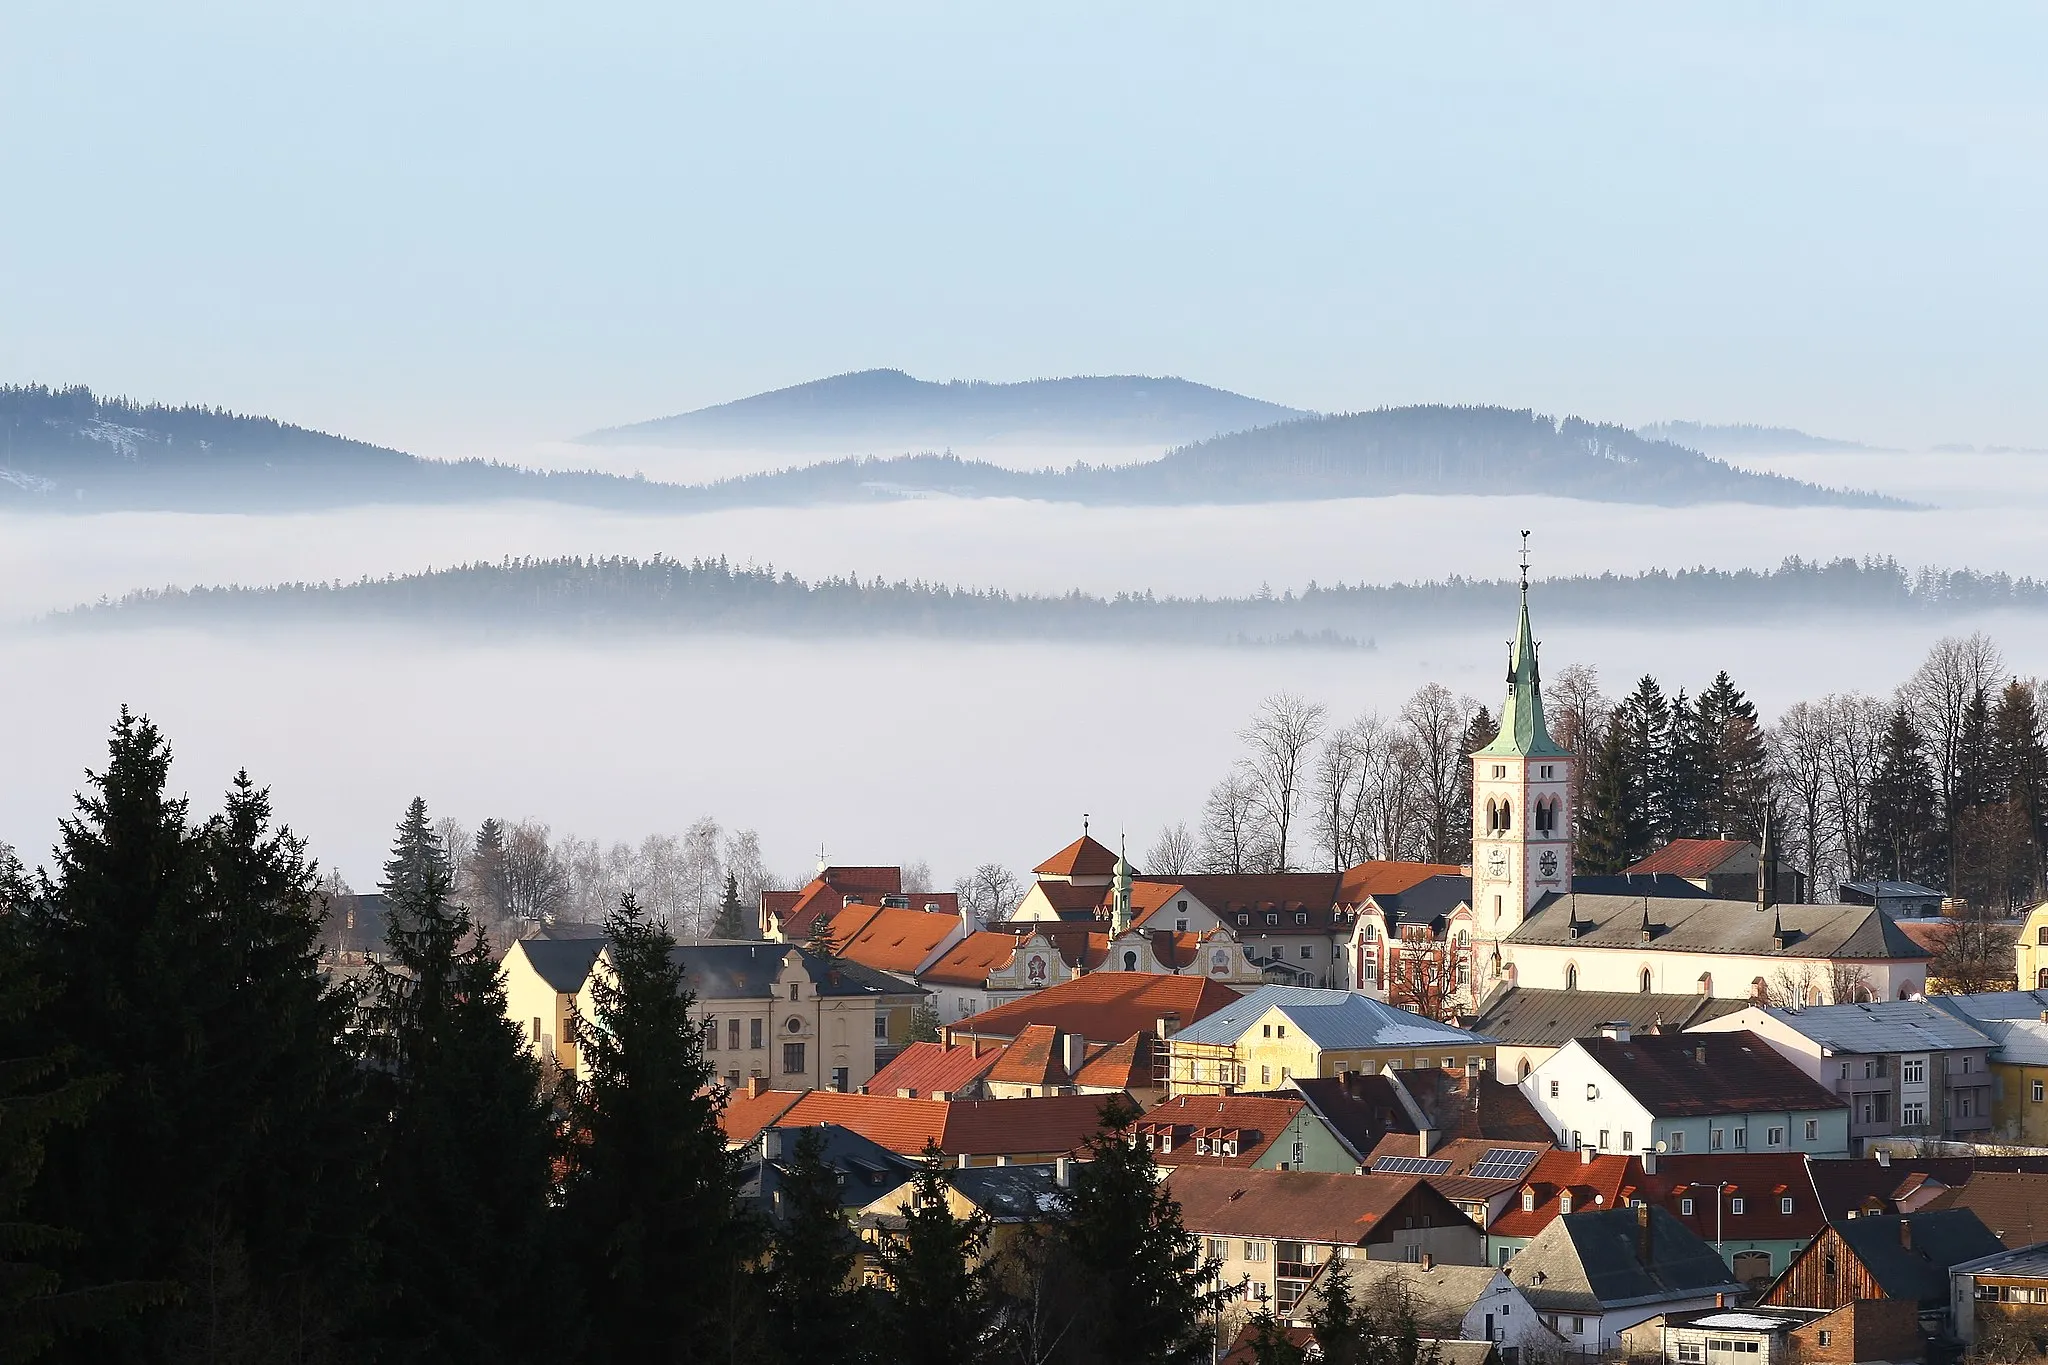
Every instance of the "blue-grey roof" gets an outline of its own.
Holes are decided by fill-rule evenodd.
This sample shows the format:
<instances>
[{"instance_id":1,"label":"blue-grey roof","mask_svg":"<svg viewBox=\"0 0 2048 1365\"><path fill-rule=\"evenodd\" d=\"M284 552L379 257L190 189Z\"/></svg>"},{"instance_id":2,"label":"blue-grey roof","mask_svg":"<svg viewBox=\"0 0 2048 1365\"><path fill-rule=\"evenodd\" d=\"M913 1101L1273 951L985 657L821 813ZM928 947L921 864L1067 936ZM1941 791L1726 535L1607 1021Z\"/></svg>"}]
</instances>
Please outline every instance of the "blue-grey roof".
<instances>
[{"instance_id":1,"label":"blue-grey roof","mask_svg":"<svg viewBox=\"0 0 2048 1365\"><path fill-rule=\"evenodd\" d=\"M1572 880L1572 891L1579 894L1690 899L1714 899L1715 893L1673 873L1617 873L1613 874L1575 874Z\"/></svg>"},{"instance_id":2,"label":"blue-grey roof","mask_svg":"<svg viewBox=\"0 0 2048 1365\"><path fill-rule=\"evenodd\" d=\"M1508 937L1508 943L1605 947L1794 958L1905 960L1928 958L1928 952L1908 938L1891 918L1875 907L1849 904L1786 904L1760 912L1753 902L1716 899L1574 893L1548 896ZM1651 934L1647 943L1642 936L1646 920Z\"/></svg>"},{"instance_id":3,"label":"blue-grey roof","mask_svg":"<svg viewBox=\"0 0 2048 1365\"><path fill-rule=\"evenodd\" d=\"M1928 1002L1970 1022L1998 1020L2040 1020L2048 1011L2048 990L2016 990L1955 995L1937 995L1928 997Z\"/></svg>"},{"instance_id":4,"label":"blue-grey roof","mask_svg":"<svg viewBox=\"0 0 2048 1365\"><path fill-rule=\"evenodd\" d=\"M1925 1000L1894 1000L1788 1009L1771 1007L1767 1012L1793 1030L1836 1053L1880 1054L1984 1048L1994 1043L1982 1030Z\"/></svg>"},{"instance_id":5,"label":"blue-grey roof","mask_svg":"<svg viewBox=\"0 0 2048 1365\"><path fill-rule=\"evenodd\" d=\"M581 990L595 962L607 943L605 939L555 939L535 937L519 940L514 946L524 954L536 973L559 993L574 994Z\"/></svg>"},{"instance_id":6,"label":"blue-grey roof","mask_svg":"<svg viewBox=\"0 0 2048 1365\"><path fill-rule=\"evenodd\" d=\"M1862 894L1882 896L1888 898L1941 898L1942 892L1919 884L1905 881L1881 880L1877 881L1856 881L1842 884L1844 889L1855 891Z\"/></svg>"},{"instance_id":7,"label":"blue-grey roof","mask_svg":"<svg viewBox=\"0 0 2048 1365\"><path fill-rule=\"evenodd\" d=\"M2048 1066L2048 1023L2036 1018L2011 1020L2007 1019L1978 1021L1977 1027L1990 1037L1997 1048L1996 1061L2028 1066Z\"/></svg>"},{"instance_id":8,"label":"blue-grey roof","mask_svg":"<svg viewBox=\"0 0 2048 1365\"><path fill-rule=\"evenodd\" d=\"M850 961L826 956L790 943L755 941L699 941L679 944L670 955L683 969L686 987L699 999L758 999L772 994L786 957L793 952L800 956L818 995L830 997L928 994L925 989Z\"/></svg>"},{"instance_id":9,"label":"blue-grey roof","mask_svg":"<svg viewBox=\"0 0 2048 1365\"><path fill-rule=\"evenodd\" d=\"M1371 1048L1475 1044L1490 1041L1470 1031L1434 1021L1358 993L1314 988L1272 985L1261 987L1176 1033L1173 1041L1233 1045L1270 1010L1278 1007L1301 1033L1324 1049Z\"/></svg>"},{"instance_id":10,"label":"blue-grey roof","mask_svg":"<svg viewBox=\"0 0 2048 1365\"><path fill-rule=\"evenodd\" d=\"M1470 905L1471 878L1463 875L1442 874L1426 878L1398 893L1376 893L1370 899L1380 908L1392 927L1396 925L1425 925L1439 931L1447 917L1460 907Z\"/></svg>"}]
</instances>

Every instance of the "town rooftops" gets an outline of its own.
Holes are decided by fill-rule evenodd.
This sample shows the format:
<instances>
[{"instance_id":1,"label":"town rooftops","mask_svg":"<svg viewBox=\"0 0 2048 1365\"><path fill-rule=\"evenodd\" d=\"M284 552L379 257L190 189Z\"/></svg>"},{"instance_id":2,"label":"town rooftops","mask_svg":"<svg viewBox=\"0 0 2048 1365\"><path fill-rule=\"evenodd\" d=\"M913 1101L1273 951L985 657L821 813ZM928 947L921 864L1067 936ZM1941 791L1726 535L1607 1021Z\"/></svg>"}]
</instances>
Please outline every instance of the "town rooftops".
<instances>
[{"instance_id":1,"label":"town rooftops","mask_svg":"<svg viewBox=\"0 0 2048 1365\"><path fill-rule=\"evenodd\" d=\"M1632 1037L1625 1041L1604 1036L1579 1039L1576 1043L1651 1114L1668 1118L1751 1113L1845 1109L1846 1104L1751 1031L1735 1031Z\"/></svg>"},{"instance_id":2,"label":"town rooftops","mask_svg":"<svg viewBox=\"0 0 2048 1365\"><path fill-rule=\"evenodd\" d=\"M1962 1208L1972 1210L2007 1248L2016 1248L2048 1241L2048 1172L1979 1171L1959 1188L1947 1188L1924 1206L1923 1212Z\"/></svg>"},{"instance_id":3,"label":"town rooftops","mask_svg":"<svg viewBox=\"0 0 2048 1365\"><path fill-rule=\"evenodd\" d=\"M1732 862L1746 859L1753 862L1758 847L1748 840L1726 839L1675 839L1623 870L1629 874L1669 874L1688 879L1703 878L1722 871Z\"/></svg>"},{"instance_id":4,"label":"town rooftops","mask_svg":"<svg viewBox=\"0 0 2048 1365\"><path fill-rule=\"evenodd\" d=\"M1003 1049L1000 1059L988 1075L990 1082L1048 1087L1064 1087L1074 1084L1060 1057L1060 1031L1049 1024L1035 1024L1026 1027Z\"/></svg>"},{"instance_id":5,"label":"town rooftops","mask_svg":"<svg viewBox=\"0 0 2048 1365\"><path fill-rule=\"evenodd\" d=\"M1578 991L1508 986L1494 990L1480 1005L1473 1029L1504 1045L1560 1047L1573 1039L1597 1034L1606 1023L1625 1022L1635 1033L1646 1033L1658 1025L1672 1033L1747 1007L1746 1001L1694 994L1676 995L1623 992Z\"/></svg>"},{"instance_id":6,"label":"town rooftops","mask_svg":"<svg viewBox=\"0 0 2048 1365\"><path fill-rule=\"evenodd\" d=\"M1794 958L1883 961L1927 958L1928 952L1910 940L1887 915L1875 907L1851 905L1784 905L1760 912L1753 902L1702 898L1594 895L1576 892L1547 898L1507 939L1508 943L1627 948L1633 950ZM1649 925L1649 942L1643 941L1646 917Z\"/></svg>"},{"instance_id":7,"label":"town rooftops","mask_svg":"<svg viewBox=\"0 0 2048 1365\"><path fill-rule=\"evenodd\" d=\"M2048 1011L2048 990L2014 990L2006 991L1935 995L1929 997L1927 1002L1969 1021L1976 1022L1996 1020L2040 1020Z\"/></svg>"},{"instance_id":8,"label":"town rooftops","mask_svg":"<svg viewBox=\"0 0 2048 1365\"><path fill-rule=\"evenodd\" d=\"M1898 1201L1920 1193L1938 1198L1939 1192L1925 1189L1930 1182L1951 1188L1963 1188L1976 1176L1991 1171L2048 1172L2048 1156L1977 1156L1957 1157L1889 1157L1885 1159L1811 1158L1808 1170L1830 1221L1879 1212L1896 1212Z\"/></svg>"},{"instance_id":9,"label":"town rooftops","mask_svg":"<svg viewBox=\"0 0 2048 1365\"><path fill-rule=\"evenodd\" d=\"M1045 1023L1093 1042L1120 1042L1136 1033L1154 1030L1162 1017L1173 1016L1182 1028L1242 998L1234 989L1202 977L1130 972L1096 972L1045 988L953 1024L946 1031L955 1037L1014 1038L1032 1023Z\"/></svg>"},{"instance_id":10,"label":"town rooftops","mask_svg":"<svg viewBox=\"0 0 2048 1365\"><path fill-rule=\"evenodd\" d=\"M1342 904L1356 905L1371 897L1402 894L1419 883L1438 876L1463 877L1466 871L1459 865L1374 860L1358 864L1341 873L1338 880L1337 899Z\"/></svg>"},{"instance_id":11,"label":"town rooftops","mask_svg":"<svg viewBox=\"0 0 2048 1365\"><path fill-rule=\"evenodd\" d=\"M1470 1031L1437 1022L1355 992L1271 985L1261 987L1184 1027L1173 1037L1176 1043L1234 1045L1270 1011L1278 1009L1309 1039L1324 1049L1436 1047L1465 1048L1490 1041Z\"/></svg>"},{"instance_id":12,"label":"town rooftops","mask_svg":"<svg viewBox=\"0 0 2048 1365\"><path fill-rule=\"evenodd\" d=\"M880 971L904 975L913 974L963 927L959 916L900 907L846 907L832 921L834 956Z\"/></svg>"},{"instance_id":13,"label":"town rooftops","mask_svg":"<svg viewBox=\"0 0 2048 1365\"><path fill-rule=\"evenodd\" d=\"M1660 1205L1704 1240L1805 1240L1825 1226L1827 1218L1814 1189L1804 1156L1796 1153L1691 1153L1654 1155L1655 1173L1646 1172L1639 1157L1630 1168L1625 1195ZM1684 1209L1688 1198L1691 1203L1690 1215Z\"/></svg>"},{"instance_id":14,"label":"town rooftops","mask_svg":"<svg viewBox=\"0 0 2048 1365\"><path fill-rule=\"evenodd\" d=\"M1163 1168L1191 1164L1215 1167L1250 1167L1257 1162L1305 1107L1304 1101L1267 1095L1179 1096L1155 1106L1133 1125L1133 1131L1152 1145L1155 1162Z\"/></svg>"},{"instance_id":15,"label":"town rooftops","mask_svg":"<svg viewBox=\"0 0 2048 1365\"><path fill-rule=\"evenodd\" d=\"M759 999L771 995L788 956L798 955L817 994L826 997L882 996L925 993L924 989L855 963L827 957L787 942L707 941L683 942L670 951L671 960L682 966L685 986L700 1000Z\"/></svg>"},{"instance_id":16,"label":"town rooftops","mask_svg":"<svg viewBox=\"0 0 2048 1365\"><path fill-rule=\"evenodd\" d=\"M1085 834L1033 869L1037 875L1048 878L1109 877L1114 873L1119 856L1114 851Z\"/></svg>"},{"instance_id":17,"label":"town rooftops","mask_svg":"<svg viewBox=\"0 0 2048 1365\"><path fill-rule=\"evenodd\" d=\"M1515 1283L1538 1312L1588 1314L1739 1292L1730 1270L1713 1248L1657 1205L1639 1208L1616 1208L1558 1217L1515 1255L1511 1273Z\"/></svg>"},{"instance_id":18,"label":"town rooftops","mask_svg":"<svg viewBox=\"0 0 2048 1365\"><path fill-rule=\"evenodd\" d=\"M1426 1267L1417 1262L1379 1261L1349 1257L1335 1257L1326 1262L1311 1282L1309 1292L1327 1275L1342 1274L1347 1277L1355 1304L1386 1302L1397 1296L1406 1300L1414 1313L1423 1338L1454 1335L1460 1331L1466 1314L1501 1274L1499 1267L1436 1263Z\"/></svg>"},{"instance_id":19,"label":"town rooftops","mask_svg":"<svg viewBox=\"0 0 2048 1365\"><path fill-rule=\"evenodd\" d=\"M1218 1168L1198 1163L1174 1168L1167 1177L1167 1190L1181 1205L1184 1225L1192 1231L1214 1235L1308 1241L1329 1245L1365 1245L1385 1228L1385 1221L1422 1183L1416 1177ZM1426 1196L1440 1207L1440 1217L1463 1220L1463 1215L1440 1195L1429 1189Z\"/></svg>"},{"instance_id":20,"label":"town rooftops","mask_svg":"<svg viewBox=\"0 0 2048 1365\"><path fill-rule=\"evenodd\" d=\"M1471 878L1458 872L1434 875L1418 881L1401 891L1375 894L1370 900L1388 922L1390 932L1398 934L1401 926L1427 926L1439 932L1445 920L1460 907L1470 905Z\"/></svg>"},{"instance_id":21,"label":"town rooftops","mask_svg":"<svg viewBox=\"0 0 2048 1365\"><path fill-rule=\"evenodd\" d=\"M807 1092L777 1121L787 1127L833 1122L862 1134L901 1156L920 1156L931 1140L948 1156L990 1157L1065 1154L1079 1151L1099 1129L1106 1097L1098 1095L1067 1095L999 1100L943 1101L811 1090Z\"/></svg>"},{"instance_id":22,"label":"town rooftops","mask_svg":"<svg viewBox=\"0 0 2048 1365\"><path fill-rule=\"evenodd\" d=\"M1927 1000L1882 1000L1870 1002L1806 1007L1801 1009L1769 1008L1764 1011L1781 1024L1835 1054L1871 1054L1976 1049L1993 1045L1983 1031Z\"/></svg>"},{"instance_id":23,"label":"town rooftops","mask_svg":"<svg viewBox=\"0 0 2048 1365\"><path fill-rule=\"evenodd\" d=\"M940 1094L950 1096L977 1086L1004 1055L1002 1044L975 1041L948 1046L931 1042L910 1043L871 1078L866 1088L873 1095L899 1095L908 1090L912 1099Z\"/></svg>"},{"instance_id":24,"label":"town rooftops","mask_svg":"<svg viewBox=\"0 0 2048 1365\"><path fill-rule=\"evenodd\" d=\"M1387 1074L1368 1075L1354 1071L1333 1077L1292 1077L1290 1083L1361 1163L1385 1134L1416 1135L1423 1124L1414 1100Z\"/></svg>"},{"instance_id":25,"label":"town rooftops","mask_svg":"<svg viewBox=\"0 0 2048 1365\"><path fill-rule=\"evenodd\" d=\"M1589 1160L1584 1153L1553 1150L1541 1153L1519 1182L1519 1189L1529 1193L1528 1209L1519 1193L1494 1220L1488 1230L1493 1236L1535 1237L1568 1210L1572 1215L1615 1209L1625 1203L1632 1159L1618 1154L1593 1154Z\"/></svg>"},{"instance_id":26,"label":"town rooftops","mask_svg":"<svg viewBox=\"0 0 2048 1365\"><path fill-rule=\"evenodd\" d=\"M988 976L1008 963L1015 952L1017 940L1009 934L983 930L971 934L947 950L945 954L919 974L919 980L932 984L984 988Z\"/></svg>"},{"instance_id":27,"label":"town rooftops","mask_svg":"<svg viewBox=\"0 0 2048 1365\"><path fill-rule=\"evenodd\" d=\"M1495 1082L1491 1070L1472 1072L1436 1068L1409 1068L1392 1076L1420 1112L1425 1125L1443 1137L1470 1138L1550 1144L1554 1137L1547 1123L1518 1084Z\"/></svg>"},{"instance_id":28,"label":"town rooftops","mask_svg":"<svg viewBox=\"0 0 2048 1365\"><path fill-rule=\"evenodd\" d=\"M1917 1300L1924 1306L1946 1305L1949 1295L1949 1269L1958 1264L1997 1254L2006 1249L1972 1210L1959 1208L1935 1212L1923 1211L1909 1215L1875 1215L1843 1220L1832 1226L1888 1298Z\"/></svg>"},{"instance_id":29,"label":"town rooftops","mask_svg":"<svg viewBox=\"0 0 2048 1365\"><path fill-rule=\"evenodd\" d=\"M1959 1273L2028 1279L2048 1279L2048 1242L2029 1245L2015 1245L2010 1249L1951 1266L1951 1273Z\"/></svg>"},{"instance_id":30,"label":"town rooftops","mask_svg":"<svg viewBox=\"0 0 2048 1365\"><path fill-rule=\"evenodd\" d=\"M1974 1026L1990 1039L1997 1050L1995 1061L2026 1066L2048 1066L2048 1023L2038 1019L2002 1019L1980 1021Z\"/></svg>"},{"instance_id":31,"label":"town rooftops","mask_svg":"<svg viewBox=\"0 0 2048 1365\"><path fill-rule=\"evenodd\" d=\"M603 938L559 939L535 937L516 940L508 952L522 954L536 974L557 992L572 995L580 992L597 960L609 941Z\"/></svg>"},{"instance_id":32,"label":"town rooftops","mask_svg":"<svg viewBox=\"0 0 2048 1365\"><path fill-rule=\"evenodd\" d=\"M729 1144L736 1146L750 1141L779 1118L803 1096L803 1091L779 1091L762 1088L757 1084L748 1088L732 1091L720 1113L719 1124Z\"/></svg>"}]
</instances>

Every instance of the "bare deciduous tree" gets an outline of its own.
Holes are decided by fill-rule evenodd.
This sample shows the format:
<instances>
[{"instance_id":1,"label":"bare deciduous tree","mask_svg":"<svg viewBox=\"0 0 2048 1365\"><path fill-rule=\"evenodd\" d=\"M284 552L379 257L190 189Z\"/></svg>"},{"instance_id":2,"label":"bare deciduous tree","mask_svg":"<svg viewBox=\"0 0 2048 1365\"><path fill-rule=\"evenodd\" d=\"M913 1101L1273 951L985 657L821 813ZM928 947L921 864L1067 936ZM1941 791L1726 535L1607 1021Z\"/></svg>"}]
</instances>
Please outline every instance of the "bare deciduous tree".
<instances>
[{"instance_id":1,"label":"bare deciduous tree","mask_svg":"<svg viewBox=\"0 0 2048 1365\"><path fill-rule=\"evenodd\" d=\"M1839 879L1835 875L1833 824L1829 817L1828 719L1825 705L1800 701L1787 710L1770 732L1772 787L1787 816L1779 856L1805 869L1809 898L1818 894L1820 888Z\"/></svg>"},{"instance_id":2,"label":"bare deciduous tree","mask_svg":"<svg viewBox=\"0 0 2048 1365\"><path fill-rule=\"evenodd\" d=\"M1197 868L1204 873L1241 873L1271 870L1272 853L1264 816L1254 784L1241 765L1235 765L1211 791L1204 805Z\"/></svg>"},{"instance_id":3,"label":"bare deciduous tree","mask_svg":"<svg viewBox=\"0 0 2048 1365\"><path fill-rule=\"evenodd\" d=\"M1294 818L1307 784L1308 753L1325 730L1326 709L1293 693L1283 692L1267 697L1238 737L1251 750L1243 764L1257 803L1269 827L1274 871L1288 871L1291 856L1290 841Z\"/></svg>"},{"instance_id":4,"label":"bare deciduous tree","mask_svg":"<svg viewBox=\"0 0 2048 1365\"><path fill-rule=\"evenodd\" d=\"M531 923L553 922L568 892L568 878L563 862L551 846L549 826L537 822L522 821L508 828L505 840L505 873L506 909L511 919Z\"/></svg>"},{"instance_id":5,"label":"bare deciduous tree","mask_svg":"<svg viewBox=\"0 0 2048 1365\"><path fill-rule=\"evenodd\" d=\"M964 911L970 914L977 925L986 925L1007 920L1027 890L1025 882L1008 868L998 863L988 862L979 865L967 876L956 881L954 890Z\"/></svg>"},{"instance_id":6,"label":"bare deciduous tree","mask_svg":"<svg viewBox=\"0 0 2048 1365\"><path fill-rule=\"evenodd\" d=\"M1828 800L1836 845L1841 850L1843 871L1852 878L1869 870L1866 842L1871 784L1877 771L1888 714L1884 703L1864 693L1831 694L1818 703L1825 732ZM1823 888L1815 888L1810 894L1821 896Z\"/></svg>"},{"instance_id":7,"label":"bare deciduous tree","mask_svg":"<svg viewBox=\"0 0 2048 1365\"><path fill-rule=\"evenodd\" d=\"M1195 838L1183 821L1163 827L1144 855L1144 869L1151 874L1165 876L1180 876L1196 871L1197 849Z\"/></svg>"},{"instance_id":8,"label":"bare deciduous tree","mask_svg":"<svg viewBox=\"0 0 2048 1365\"><path fill-rule=\"evenodd\" d=\"M1478 704L1471 699L1458 697L1440 684L1430 683L1417 690L1404 705L1400 716L1401 738L1413 749L1419 811L1423 824L1424 860L1438 862L1463 860L1450 856L1460 851L1470 831L1458 827L1469 776L1468 765L1463 748L1465 734Z\"/></svg>"},{"instance_id":9,"label":"bare deciduous tree","mask_svg":"<svg viewBox=\"0 0 2048 1365\"><path fill-rule=\"evenodd\" d=\"M932 891L934 879L929 863L923 860L915 860L900 864L901 890L907 894L916 894Z\"/></svg>"},{"instance_id":10,"label":"bare deciduous tree","mask_svg":"<svg viewBox=\"0 0 2048 1365\"><path fill-rule=\"evenodd\" d=\"M1956 863L1954 841L1961 801L1958 792L1966 715L1978 695L1995 691L2005 670L2000 652L1988 635L1978 631L1967 637L1946 636L1933 646L1915 674L1899 690L1900 700L1906 705L1921 733L1927 737L1948 847L1945 862L1953 891Z\"/></svg>"}]
</instances>

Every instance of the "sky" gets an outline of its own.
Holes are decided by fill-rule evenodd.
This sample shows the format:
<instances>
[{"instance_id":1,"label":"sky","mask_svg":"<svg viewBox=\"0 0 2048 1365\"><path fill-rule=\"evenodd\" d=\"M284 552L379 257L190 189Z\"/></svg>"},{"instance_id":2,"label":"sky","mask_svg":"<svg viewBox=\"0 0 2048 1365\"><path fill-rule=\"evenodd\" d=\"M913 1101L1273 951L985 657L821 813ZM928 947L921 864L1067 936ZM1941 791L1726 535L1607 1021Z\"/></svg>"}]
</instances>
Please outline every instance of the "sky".
<instances>
[{"instance_id":1,"label":"sky","mask_svg":"<svg viewBox=\"0 0 2048 1365\"><path fill-rule=\"evenodd\" d=\"M2037 244L2048 210L2047 10L2017 5L1374 6L829 4L219 3L155 1L0 7L0 382L81 383L142 398L226 405L434 454L498 454L840 371L891 365L931 379L1166 372L1321 411L1415 402L1492 402L1636 423L1668 418L1784 424L1887 444L2048 444L2048 257Z\"/></svg>"}]
</instances>

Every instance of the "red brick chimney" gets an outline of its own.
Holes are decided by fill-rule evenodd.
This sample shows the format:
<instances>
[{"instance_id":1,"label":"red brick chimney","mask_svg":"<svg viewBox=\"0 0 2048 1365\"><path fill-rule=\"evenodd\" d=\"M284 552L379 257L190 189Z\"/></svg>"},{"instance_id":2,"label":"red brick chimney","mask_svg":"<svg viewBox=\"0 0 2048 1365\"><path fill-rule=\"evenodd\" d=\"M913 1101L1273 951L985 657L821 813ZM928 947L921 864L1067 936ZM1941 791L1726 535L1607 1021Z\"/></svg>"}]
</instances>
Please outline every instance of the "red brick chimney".
<instances>
[{"instance_id":1,"label":"red brick chimney","mask_svg":"<svg viewBox=\"0 0 2048 1365\"><path fill-rule=\"evenodd\" d=\"M747 1082L746 1093L749 1098L757 1098L768 1090L768 1082L766 1078L758 1075L749 1077Z\"/></svg>"}]
</instances>

